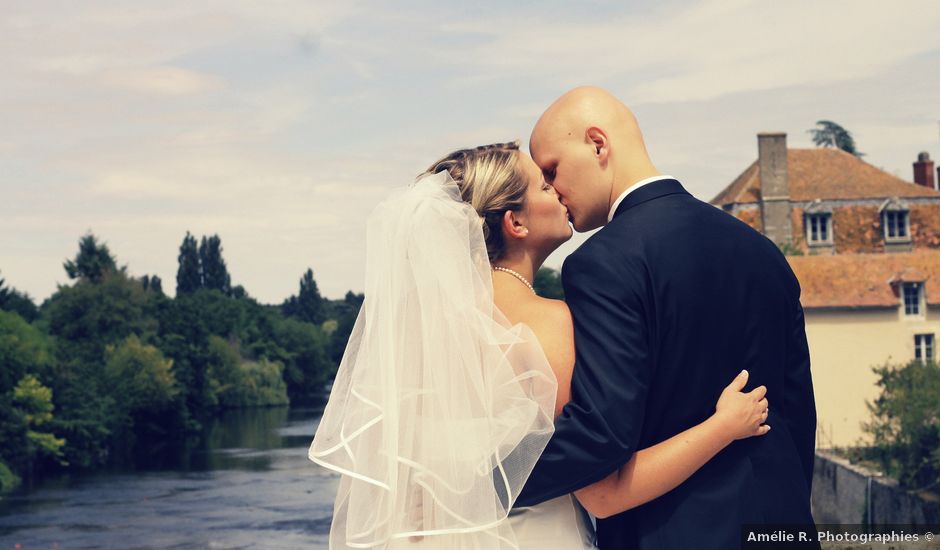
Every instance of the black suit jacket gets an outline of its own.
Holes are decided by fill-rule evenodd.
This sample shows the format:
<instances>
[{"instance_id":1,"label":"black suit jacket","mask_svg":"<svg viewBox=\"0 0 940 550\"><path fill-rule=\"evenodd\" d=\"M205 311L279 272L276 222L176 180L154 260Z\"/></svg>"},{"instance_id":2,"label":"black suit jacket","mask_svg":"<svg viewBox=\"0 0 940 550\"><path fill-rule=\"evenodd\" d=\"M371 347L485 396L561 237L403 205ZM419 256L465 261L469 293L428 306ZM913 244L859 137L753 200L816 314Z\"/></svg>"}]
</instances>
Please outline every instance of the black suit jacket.
<instances>
[{"instance_id":1,"label":"black suit jacket","mask_svg":"<svg viewBox=\"0 0 940 550\"><path fill-rule=\"evenodd\" d=\"M576 353L570 400L556 423L556 431L519 499L518 505L529 505L559 496L604 478L631 458L634 452L663 441L710 417L722 390L745 367L750 373L747 391L762 384L768 387L770 433L733 443L676 489L649 503L597 523L601 549L684 550L688 548L726 550L740 547L742 524L796 523L811 525L810 504L816 417L799 284L783 255L771 241L736 218L691 196L677 180L654 181L626 195L611 221L568 257L563 267L563 285L574 322Z\"/></svg>"}]
</instances>

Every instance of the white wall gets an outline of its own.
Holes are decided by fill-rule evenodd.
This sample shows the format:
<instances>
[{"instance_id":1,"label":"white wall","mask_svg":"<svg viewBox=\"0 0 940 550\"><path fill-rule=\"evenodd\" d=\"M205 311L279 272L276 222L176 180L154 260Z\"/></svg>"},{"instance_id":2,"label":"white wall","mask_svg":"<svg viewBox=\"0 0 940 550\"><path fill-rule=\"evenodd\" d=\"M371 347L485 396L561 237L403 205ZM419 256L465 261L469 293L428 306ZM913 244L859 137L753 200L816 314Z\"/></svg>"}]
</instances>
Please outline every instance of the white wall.
<instances>
[{"instance_id":1,"label":"white wall","mask_svg":"<svg viewBox=\"0 0 940 550\"><path fill-rule=\"evenodd\" d=\"M850 445L867 436L861 429L861 423L870 419L870 414L865 404L866 400L873 400L878 396L877 378L870 367L887 363L902 364L914 359L914 334L935 333L935 339L940 335L940 309L930 307L922 317L911 319L905 318L900 309L823 311L810 309L805 312L807 337L809 342L818 419L817 444L819 448Z\"/></svg>"}]
</instances>

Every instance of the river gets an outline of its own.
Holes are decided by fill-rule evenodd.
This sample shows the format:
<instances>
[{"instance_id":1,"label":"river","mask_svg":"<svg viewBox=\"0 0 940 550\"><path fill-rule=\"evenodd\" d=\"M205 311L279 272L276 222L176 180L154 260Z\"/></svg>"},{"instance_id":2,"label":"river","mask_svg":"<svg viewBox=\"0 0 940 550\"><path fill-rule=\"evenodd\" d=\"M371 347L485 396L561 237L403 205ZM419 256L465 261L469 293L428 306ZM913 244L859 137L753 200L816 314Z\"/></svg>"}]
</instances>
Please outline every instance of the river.
<instances>
[{"instance_id":1,"label":"river","mask_svg":"<svg viewBox=\"0 0 940 550\"><path fill-rule=\"evenodd\" d=\"M184 449L155 449L151 456L138 459L133 466L51 477L31 487L23 488L0 499L0 549L71 548L143 549L148 548L279 548L326 549L337 476L309 461L306 455L323 407L304 408L268 408L228 411L209 424L197 442Z\"/></svg>"}]
</instances>

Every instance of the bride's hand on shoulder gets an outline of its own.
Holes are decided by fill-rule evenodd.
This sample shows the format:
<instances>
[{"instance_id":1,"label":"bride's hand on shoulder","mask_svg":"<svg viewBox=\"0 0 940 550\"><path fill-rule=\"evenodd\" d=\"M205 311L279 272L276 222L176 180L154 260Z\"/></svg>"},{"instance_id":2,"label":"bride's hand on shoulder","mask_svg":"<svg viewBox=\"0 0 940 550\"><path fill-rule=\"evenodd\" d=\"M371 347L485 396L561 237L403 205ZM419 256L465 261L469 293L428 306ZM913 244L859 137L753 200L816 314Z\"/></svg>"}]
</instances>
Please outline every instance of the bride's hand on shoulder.
<instances>
[{"instance_id":1,"label":"bride's hand on shoulder","mask_svg":"<svg viewBox=\"0 0 940 550\"><path fill-rule=\"evenodd\" d=\"M726 434L734 440L742 439L754 436L762 436L770 430L770 426L763 423L767 420L769 403L766 397L766 387L762 385L749 392L742 392L748 381L748 372L744 369L723 391L717 403L714 418L722 424Z\"/></svg>"}]
</instances>

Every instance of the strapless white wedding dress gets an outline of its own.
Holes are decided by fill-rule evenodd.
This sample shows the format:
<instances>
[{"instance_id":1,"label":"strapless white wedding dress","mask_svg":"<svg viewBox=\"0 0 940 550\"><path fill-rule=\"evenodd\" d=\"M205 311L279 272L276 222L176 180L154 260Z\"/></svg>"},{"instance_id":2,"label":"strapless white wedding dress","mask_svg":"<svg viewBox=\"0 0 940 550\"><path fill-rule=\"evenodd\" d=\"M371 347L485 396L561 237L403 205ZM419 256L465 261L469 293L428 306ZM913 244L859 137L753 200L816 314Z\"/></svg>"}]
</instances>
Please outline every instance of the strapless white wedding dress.
<instances>
[{"instance_id":1,"label":"strapless white wedding dress","mask_svg":"<svg viewBox=\"0 0 940 550\"><path fill-rule=\"evenodd\" d=\"M558 383L537 337L526 324L512 324L494 305L491 266L479 214L463 200L459 186L444 172L423 177L407 188L397 189L373 210L366 224L367 241L365 299L353 327L326 406L307 454L312 461L341 474L330 532L330 546L333 550L360 548L388 550L584 550L593 548L594 529L590 518L570 494L534 506L509 509L510 496L519 494L553 433Z\"/></svg>"},{"instance_id":2,"label":"strapless white wedding dress","mask_svg":"<svg viewBox=\"0 0 940 550\"><path fill-rule=\"evenodd\" d=\"M510 511L509 520L521 550L575 550L594 549L595 529L592 519L572 494L567 494L531 507L516 507Z\"/></svg>"},{"instance_id":3,"label":"strapless white wedding dress","mask_svg":"<svg viewBox=\"0 0 940 550\"><path fill-rule=\"evenodd\" d=\"M508 520L519 550L595 550L595 528L592 519L571 493L533 506L513 508L509 513ZM484 550L493 546L475 537L463 538L459 536L451 538L425 537L418 539L396 539L383 546L383 550ZM497 544L501 548L510 548L509 544Z\"/></svg>"}]
</instances>

